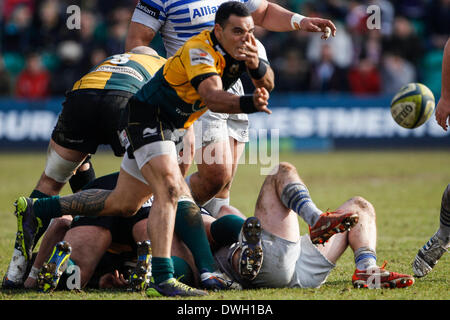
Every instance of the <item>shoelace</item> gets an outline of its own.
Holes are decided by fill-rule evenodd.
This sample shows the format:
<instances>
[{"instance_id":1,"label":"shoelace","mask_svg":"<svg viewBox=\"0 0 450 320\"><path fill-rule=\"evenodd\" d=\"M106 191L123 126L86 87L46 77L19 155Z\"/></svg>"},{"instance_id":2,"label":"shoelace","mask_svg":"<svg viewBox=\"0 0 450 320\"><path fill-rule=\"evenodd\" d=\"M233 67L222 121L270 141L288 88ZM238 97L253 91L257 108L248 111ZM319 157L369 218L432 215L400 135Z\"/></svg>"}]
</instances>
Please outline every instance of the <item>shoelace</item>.
<instances>
[{"instance_id":1,"label":"shoelace","mask_svg":"<svg viewBox=\"0 0 450 320\"><path fill-rule=\"evenodd\" d=\"M177 281L183 277L181 276L177 279L173 278L172 282L175 288L178 288L185 291L194 291L195 289L179 281Z\"/></svg>"}]
</instances>

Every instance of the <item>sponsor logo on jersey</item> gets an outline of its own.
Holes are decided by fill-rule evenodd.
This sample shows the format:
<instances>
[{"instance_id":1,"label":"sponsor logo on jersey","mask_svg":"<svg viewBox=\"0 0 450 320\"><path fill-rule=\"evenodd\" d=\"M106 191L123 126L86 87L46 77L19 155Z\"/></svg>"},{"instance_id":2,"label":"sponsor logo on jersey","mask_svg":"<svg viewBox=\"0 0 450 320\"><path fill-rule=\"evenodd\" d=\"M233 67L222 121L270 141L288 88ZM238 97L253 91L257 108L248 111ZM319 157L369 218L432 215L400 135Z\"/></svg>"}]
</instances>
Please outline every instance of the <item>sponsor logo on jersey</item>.
<instances>
[{"instance_id":1,"label":"sponsor logo on jersey","mask_svg":"<svg viewBox=\"0 0 450 320\"><path fill-rule=\"evenodd\" d=\"M201 49L195 48L193 48L189 50L189 54L190 60L192 66L202 64L211 65L209 66L214 66L214 58L207 52Z\"/></svg>"},{"instance_id":2,"label":"sponsor logo on jersey","mask_svg":"<svg viewBox=\"0 0 450 320\"><path fill-rule=\"evenodd\" d=\"M203 1L194 2L194 3L188 5L191 22L193 24L198 24L208 22L213 22L218 8L223 1L217 1L211 0L213 1L208 1L208 5L205 5L205 2Z\"/></svg>"},{"instance_id":3,"label":"sponsor logo on jersey","mask_svg":"<svg viewBox=\"0 0 450 320\"><path fill-rule=\"evenodd\" d=\"M145 3L146 2L139 1L136 7L136 9L138 9L151 16L158 20L160 13L160 12L158 9L151 6L150 5Z\"/></svg>"},{"instance_id":4,"label":"sponsor logo on jersey","mask_svg":"<svg viewBox=\"0 0 450 320\"><path fill-rule=\"evenodd\" d=\"M92 72L105 72L114 73L125 74L134 78L140 81L141 83L144 79L143 76L137 71L134 69L130 67L122 66L117 66L104 65L100 66Z\"/></svg>"}]
</instances>

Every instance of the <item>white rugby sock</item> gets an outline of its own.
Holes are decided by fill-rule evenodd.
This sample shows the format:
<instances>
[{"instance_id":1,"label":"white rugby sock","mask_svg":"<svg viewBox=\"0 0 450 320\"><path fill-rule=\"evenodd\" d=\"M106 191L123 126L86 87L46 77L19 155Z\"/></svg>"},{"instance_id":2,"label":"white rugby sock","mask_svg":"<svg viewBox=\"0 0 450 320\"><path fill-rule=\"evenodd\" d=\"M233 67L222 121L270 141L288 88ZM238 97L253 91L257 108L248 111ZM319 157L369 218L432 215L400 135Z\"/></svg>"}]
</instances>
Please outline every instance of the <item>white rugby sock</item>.
<instances>
[{"instance_id":1,"label":"white rugby sock","mask_svg":"<svg viewBox=\"0 0 450 320\"><path fill-rule=\"evenodd\" d=\"M291 183L284 187L283 192L282 190L281 200L286 207L291 209L297 213L309 226L314 226L317 221L322 213L322 211L318 209L314 203L311 198L308 190L306 186L301 183L297 182L298 183Z\"/></svg>"},{"instance_id":2,"label":"white rugby sock","mask_svg":"<svg viewBox=\"0 0 450 320\"><path fill-rule=\"evenodd\" d=\"M217 217L222 206L225 205L229 205L230 203L230 198L213 198L211 199L203 205L203 209L204 207L213 217Z\"/></svg>"}]
</instances>

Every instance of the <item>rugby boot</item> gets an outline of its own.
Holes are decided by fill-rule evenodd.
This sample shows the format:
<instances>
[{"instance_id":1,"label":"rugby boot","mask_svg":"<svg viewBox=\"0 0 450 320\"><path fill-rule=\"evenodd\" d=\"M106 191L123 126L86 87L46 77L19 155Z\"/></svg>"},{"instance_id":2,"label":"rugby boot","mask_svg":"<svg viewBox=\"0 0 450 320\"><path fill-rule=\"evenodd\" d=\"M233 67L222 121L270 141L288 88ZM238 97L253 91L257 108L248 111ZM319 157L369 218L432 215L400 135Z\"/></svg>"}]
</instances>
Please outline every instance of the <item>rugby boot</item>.
<instances>
[{"instance_id":1,"label":"rugby boot","mask_svg":"<svg viewBox=\"0 0 450 320\"><path fill-rule=\"evenodd\" d=\"M263 253L261 240L262 234L262 229L260 221L257 217L250 217L245 220L240 233L237 247L241 249L239 256L239 273L242 278L251 281L259 274L263 261Z\"/></svg>"},{"instance_id":2,"label":"rugby boot","mask_svg":"<svg viewBox=\"0 0 450 320\"><path fill-rule=\"evenodd\" d=\"M66 270L71 253L72 249L69 243L65 241L60 241L62 242L57 243L48 261L44 264L39 273L37 279L38 291L47 293L54 291L57 287L62 273Z\"/></svg>"},{"instance_id":3,"label":"rugby boot","mask_svg":"<svg viewBox=\"0 0 450 320\"><path fill-rule=\"evenodd\" d=\"M151 278L151 260L152 254L151 247L151 243L148 239L147 241L137 243L137 260L136 267L132 271L130 275L129 281L129 285L128 289L131 291L141 291L147 288Z\"/></svg>"},{"instance_id":4,"label":"rugby boot","mask_svg":"<svg viewBox=\"0 0 450 320\"><path fill-rule=\"evenodd\" d=\"M326 212L320 215L319 219L313 227L309 226L310 232L310 237L313 244L323 244L329 240L335 234L343 232L348 231L357 224L359 218L358 214L349 212L335 211L337 212Z\"/></svg>"},{"instance_id":5,"label":"rugby boot","mask_svg":"<svg viewBox=\"0 0 450 320\"><path fill-rule=\"evenodd\" d=\"M35 199L20 197L15 201L15 214L17 218L17 230L13 254L6 273L2 282L2 289L22 288L25 278L27 267L31 259L33 245L35 236L42 225L40 220L35 218L33 211L33 203Z\"/></svg>"},{"instance_id":6,"label":"rugby boot","mask_svg":"<svg viewBox=\"0 0 450 320\"><path fill-rule=\"evenodd\" d=\"M377 267L379 266L369 268L366 270L360 270L356 269L352 277L352 283L355 288L402 288L408 287L414 284L414 279L412 276L388 271L385 268L387 262L385 261L381 267Z\"/></svg>"},{"instance_id":7,"label":"rugby boot","mask_svg":"<svg viewBox=\"0 0 450 320\"><path fill-rule=\"evenodd\" d=\"M204 296L209 294L206 291L193 288L181 282L174 278L171 278L159 284L156 284L152 281L150 281L147 289L146 290L146 295L149 297L160 297L164 296L168 297L179 296L183 297Z\"/></svg>"},{"instance_id":8,"label":"rugby boot","mask_svg":"<svg viewBox=\"0 0 450 320\"><path fill-rule=\"evenodd\" d=\"M439 259L447 252L450 245L450 240L445 243L434 234L429 240L418 252L412 264L412 268L414 273L416 277L423 277L427 275L434 267L438 262Z\"/></svg>"},{"instance_id":9,"label":"rugby boot","mask_svg":"<svg viewBox=\"0 0 450 320\"><path fill-rule=\"evenodd\" d=\"M215 291L233 289L241 290L242 286L238 283L229 278L227 275L218 271L212 272L208 272L202 269L200 276L201 285L204 289L209 290Z\"/></svg>"}]
</instances>

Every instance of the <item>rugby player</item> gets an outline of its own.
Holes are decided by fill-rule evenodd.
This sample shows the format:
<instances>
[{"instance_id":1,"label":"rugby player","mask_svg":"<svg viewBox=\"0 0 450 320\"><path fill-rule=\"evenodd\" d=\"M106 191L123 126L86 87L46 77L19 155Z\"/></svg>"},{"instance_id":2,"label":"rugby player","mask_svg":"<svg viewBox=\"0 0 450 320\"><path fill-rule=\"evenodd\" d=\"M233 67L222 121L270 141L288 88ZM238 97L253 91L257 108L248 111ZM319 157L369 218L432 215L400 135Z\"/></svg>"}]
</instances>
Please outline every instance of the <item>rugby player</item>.
<instances>
[{"instance_id":1,"label":"rugby player","mask_svg":"<svg viewBox=\"0 0 450 320\"><path fill-rule=\"evenodd\" d=\"M87 287L94 288L128 287L134 290L144 290L149 283L151 246L148 240L146 225L148 216L151 206L151 200L144 204L137 214L130 218L116 217L76 217L72 222L67 219L55 219L49 227L42 242L32 268L25 283L25 288L37 288L43 292L50 292L58 288L74 289L74 283L71 288L67 283L72 283L70 276L74 271L68 266L77 266L79 270L79 289ZM195 284L195 276L185 261L173 255L176 277L183 276L182 282L191 284ZM114 173L96 179L82 189L113 189L117 183L118 173ZM53 243L57 243L54 248Z\"/></svg>"},{"instance_id":2,"label":"rugby player","mask_svg":"<svg viewBox=\"0 0 450 320\"><path fill-rule=\"evenodd\" d=\"M188 177L187 181L195 201L206 208L215 216L222 204L230 204L229 192L233 178L236 173L238 160L241 156L248 141L248 114L230 114L216 113L209 109L188 131L184 138L184 149L188 150L184 156L186 171L191 163L193 156L189 157L189 151L197 150L197 171ZM178 49L191 37L213 27L215 14L220 4L228 0L209 1L197 0L190 1L180 0L141 0L137 4L130 23L126 41L126 48L130 48L140 45L148 45L159 31L161 34L168 57L173 56ZM305 17L266 0L240 0L249 10L256 24L270 31L283 32L298 30L313 32L325 32L328 27L332 35L336 35L336 28L330 20L316 17ZM253 79L260 77L261 73L268 67L266 63L260 60L258 64L248 66L254 74ZM241 81L237 80L229 91L243 96L244 90ZM270 88L266 87L269 91L274 88L272 83Z\"/></svg>"},{"instance_id":3,"label":"rugby player","mask_svg":"<svg viewBox=\"0 0 450 320\"><path fill-rule=\"evenodd\" d=\"M418 252L412 264L414 274L418 277L426 276L435 266L441 257L447 252L450 245L450 183L444 191L441 202L440 217L440 226L438 230ZM442 68L442 73L441 96L436 108L435 117L438 124L446 131L447 131L450 114L450 40L447 40L444 50Z\"/></svg>"},{"instance_id":4,"label":"rugby player","mask_svg":"<svg viewBox=\"0 0 450 320\"><path fill-rule=\"evenodd\" d=\"M214 260L208 258L209 246L198 242L197 232L204 232L199 209L192 198L177 163L177 156L174 142L180 138L177 129L186 129L208 108L216 112L236 113L271 112L267 107L269 95L265 87L257 87L251 96L238 96L223 90L223 79L228 79L225 72L230 69L244 72L244 68L239 68L241 61L247 61L243 51L252 44L254 26L252 18L244 6L236 2L219 7L216 16L217 21L213 31L206 31L188 41L129 101L125 115L126 127L121 133L127 152L123 159L117 184L114 190L89 189L69 196L38 199L20 197L16 202L16 214L18 218L18 246L24 257L29 257L41 220L68 215L95 216L132 216L154 194L152 213L148 220L148 230L152 246L152 273L154 280L153 288L163 295L171 295L175 292L180 295L199 295L195 291L188 289L173 277L173 266L170 254L177 205L182 217L177 221L186 221L193 228L185 228L197 235L189 247L196 259L202 283L207 288L221 289L230 286L227 280L216 276Z\"/></svg>"},{"instance_id":5,"label":"rugby player","mask_svg":"<svg viewBox=\"0 0 450 320\"><path fill-rule=\"evenodd\" d=\"M143 46L139 46L126 53L110 56L77 81L66 95L62 110L52 134L48 147L46 167L30 197L35 198L43 198L57 195L69 179L76 177L76 181L71 180L71 186L74 192L96 177L92 167L73 176L75 172L87 157L96 152L98 146L102 144L109 144L116 156L123 156L125 149L121 144L117 133L119 126L120 117L130 97L148 81L164 63L166 59L159 57L153 49ZM11 261L2 283L3 287L11 288L22 286L24 274L29 257L26 252L24 256L18 249L17 243L21 241L17 237L15 247ZM35 244L47 227L50 220L41 219L40 233L35 236ZM89 162L82 166L90 166Z\"/></svg>"},{"instance_id":6,"label":"rugby player","mask_svg":"<svg viewBox=\"0 0 450 320\"><path fill-rule=\"evenodd\" d=\"M336 212L321 213L312 200L305 184L299 176L295 167L289 163L283 162L273 169L273 174L267 176L261 188L255 207L254 220L248 219L244 221L242 213L230 206L222 206L219 219L204 215L204 220L212 246L220 247L213 253L222 270L245 288L280 288L285 287L318 288L324 283L347 247L351 248L354 254L355 270L352 276L352 282L355 288L399 288L411 286L414 282L413 276L389 271L385 269L386 262L381 266L377 266L376 241L377 235L375 210L370 202L359 196L351 198L340 206ZM310 233L300 236L298 218L299 216L307 222L325 220L331 222L332 226L329 232L332 236L328 241L315 241L315 230L311 228ZM262 257L252 256L255 261L250 265L246 263L241 252L250 247L250 251L260 247L263 253ZM248 270L254 277L242 277L242 269ZM239 239L238 243L229 244Z\"/></svg>"}]
</instances>

